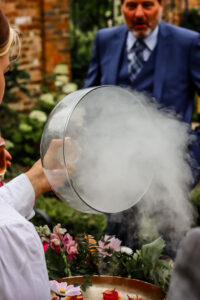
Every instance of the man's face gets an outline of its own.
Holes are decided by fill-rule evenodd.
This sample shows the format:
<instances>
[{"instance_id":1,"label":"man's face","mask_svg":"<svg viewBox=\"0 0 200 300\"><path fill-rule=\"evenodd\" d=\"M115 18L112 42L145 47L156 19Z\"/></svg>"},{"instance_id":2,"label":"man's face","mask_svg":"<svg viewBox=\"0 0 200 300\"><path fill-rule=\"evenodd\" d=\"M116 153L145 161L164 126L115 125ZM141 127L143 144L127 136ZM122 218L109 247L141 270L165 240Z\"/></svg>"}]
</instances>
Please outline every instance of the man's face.
<instances>
[{"instance_id":1,"label":"man's face","mask_svg":"<svg viewBox=\"0 0 200 300\"><path fill-rule=\"evenodd\" d=\"M159 0L124 0L124 1L121 7L121 10L125 20L125 22L131 32L138 38L143 38L149 35L155 28L161 19L162 13L162 7L158 1Z\"/></svg>"},{"instance_id":2,"label":"man's face","mask_svg":"<svg viewBox=\"0 0 200 300\"><path fill-rule=\"evenodd\" d=\"M0 103L1 103L3 98L5 87L5 80L4 76L7 71L8 71L10 63L9 62L9 53L5 54L4 56L0 57Z\"/></svg>"}]
</instances>

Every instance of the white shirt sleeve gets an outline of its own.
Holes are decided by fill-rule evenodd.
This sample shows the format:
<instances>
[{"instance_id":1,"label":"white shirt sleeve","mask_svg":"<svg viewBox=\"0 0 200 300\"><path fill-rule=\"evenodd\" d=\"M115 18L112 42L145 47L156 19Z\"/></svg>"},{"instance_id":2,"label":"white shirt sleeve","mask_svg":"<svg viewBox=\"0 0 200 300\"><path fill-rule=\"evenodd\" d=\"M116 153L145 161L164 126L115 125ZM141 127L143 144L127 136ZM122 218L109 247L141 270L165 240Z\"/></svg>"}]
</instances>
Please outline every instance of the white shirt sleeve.
<instances>
[{"instance_id":1,"label":"white shirt sleeve","mask_svg":"<svg viewBox=\"0 0 200 300\"><path fill-rule=\"evenodd\" d=\"M15 208L20 214L28 219L29 219L34 216L34 212L33 209L35 202L35 193L32 185L30 181L26 175L25 174L21 174L0 188L0 203L6 203Z\"/></svg>"},{"instance_id":2,"label":"white shirt sleeve","mask_svg":"<svg viewBox=\"0 0 200 300\"><path fill-rule=\"evenodd\" d=\"M35 195L34 190L28 178L24 173L0 188L0 280L0 300L50 300L50 294L49 283L44 253L41 241L33 225L25 219L33 215L33 208L35 201Z\"/></svg>"},{"instance_id":3,"label":"white shirt sleeve","mask_svg":"<svg viewBox=\"0 0 200 300\"><path fill-rule=\"evenodd\" d=\"M50 300L50 295L49 282L43 248L39 237L33 225L17 212L12 206L0 203L0 279L0 300Z\"/></svg>"}]
</instances>

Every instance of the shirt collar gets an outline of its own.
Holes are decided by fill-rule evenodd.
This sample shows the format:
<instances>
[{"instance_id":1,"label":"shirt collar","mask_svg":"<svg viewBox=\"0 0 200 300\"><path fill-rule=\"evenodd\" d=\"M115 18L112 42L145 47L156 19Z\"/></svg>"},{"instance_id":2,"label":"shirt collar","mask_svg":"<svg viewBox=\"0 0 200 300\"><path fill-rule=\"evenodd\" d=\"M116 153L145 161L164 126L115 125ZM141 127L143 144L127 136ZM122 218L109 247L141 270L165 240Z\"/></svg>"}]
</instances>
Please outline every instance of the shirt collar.
<instances>
[{"instance_id":1,"label":"shirt collar","mask_svg":"<svg viewBox=\"0 0 200 300\"><path fill-rule=\"evenodd\" d=\"M148 35L145 39L144 37L144 41L146 45L150 51L153 51L156 45L158 36L159 27L157 24L157 27L152 31L150 35ZM137 38L133 35L133 33L129 31L128 33L127 40L127 52L130 52Z\"/></svg>"}]
</instances>

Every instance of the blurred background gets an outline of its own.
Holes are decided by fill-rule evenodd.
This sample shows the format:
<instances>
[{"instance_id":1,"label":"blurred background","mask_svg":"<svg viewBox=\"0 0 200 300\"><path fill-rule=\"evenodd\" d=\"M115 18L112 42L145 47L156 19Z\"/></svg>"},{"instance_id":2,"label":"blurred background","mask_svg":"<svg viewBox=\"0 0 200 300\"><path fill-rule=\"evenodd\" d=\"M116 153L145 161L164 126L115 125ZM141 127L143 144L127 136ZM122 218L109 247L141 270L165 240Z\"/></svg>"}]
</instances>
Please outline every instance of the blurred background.
<instances>
[{"instance_id":1,"label":"blurred background","mask_svg":"<svg viewBox=\"0 0 200 300\"><path fill-rule=\"evenodd\" d=\"M120 0L64 0L60 1L54 0L2 0L1 5L11 24L20 30L22 42L22 48L19 58L13 58L11 70L6 74L7 80L7 86L4 101L0 108L1 128L2 134L6 140L6 145L13 158L13 163L6 176L7 180L30 167L40 155L40 140L44 125L48 115L53 108L63 97L79 88L82 88L87 71L89 65L94 37L98 29L113 26L123 22L120 11ZM73 233L88 232L92 234L96 232L102 233L106 227L106 217L102 215L88 215L77 212L72 209L66 209L63 203L55 199L53 192L39 198L37 205L39 212L33 219L33 224L54 224L60 223ZM200 0L163 0L164 11L162 19L176 25L192 29L200 32ZM200 189L198 185L191 193L191 199L199 214L200 200ZM196 95L193 119L193 126L200 122L200 98ZM199 216L197 221L199 225Z\"/></svg>"}]
</instances>

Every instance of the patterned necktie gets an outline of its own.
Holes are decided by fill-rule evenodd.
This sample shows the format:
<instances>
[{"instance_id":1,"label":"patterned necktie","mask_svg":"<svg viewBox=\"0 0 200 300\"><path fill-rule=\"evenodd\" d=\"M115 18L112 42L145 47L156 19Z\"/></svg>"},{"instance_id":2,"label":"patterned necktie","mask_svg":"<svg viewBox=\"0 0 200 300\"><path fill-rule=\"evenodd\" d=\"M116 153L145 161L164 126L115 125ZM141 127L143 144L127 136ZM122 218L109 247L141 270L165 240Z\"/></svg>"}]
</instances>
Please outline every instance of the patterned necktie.
<instances>
[{"instance_id":1,"label":"patterned necktie","mask_svg":"<svg viewBox=\"0 0 200 300\"><path fill-rule=\"evenodd\" d=\"M133 55L132 60L128 62L130 63L128 65L130 78L132 82L133 82L141 70L143 66L144 63L143 52L146 47L146 46L142 39L137 39L132 49Z\"/></svg>"}]
</instances>

